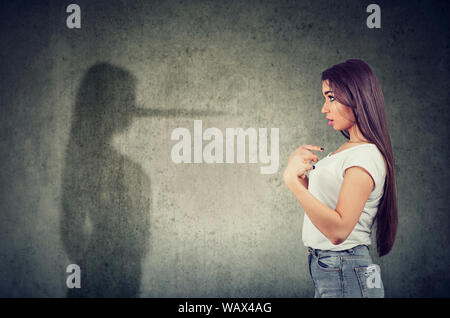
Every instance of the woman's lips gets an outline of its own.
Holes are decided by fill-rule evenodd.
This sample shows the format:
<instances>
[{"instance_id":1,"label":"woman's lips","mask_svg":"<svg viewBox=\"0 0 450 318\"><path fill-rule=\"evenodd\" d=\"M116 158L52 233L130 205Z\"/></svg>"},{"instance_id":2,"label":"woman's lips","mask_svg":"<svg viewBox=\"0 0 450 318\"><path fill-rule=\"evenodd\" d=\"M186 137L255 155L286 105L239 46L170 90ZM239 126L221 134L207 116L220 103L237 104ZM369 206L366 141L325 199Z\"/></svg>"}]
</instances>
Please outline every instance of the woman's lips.
<instances>
[{"instance_id":1,"label":"woman's lips","mask_svg":"<svg viewBox=\"0 0 450 318\"><path fill-rule=\"evenodd\" d=\"M333 120L329 120L328 125L333 125L334 121Z\"/></svg>"}]
</instances>

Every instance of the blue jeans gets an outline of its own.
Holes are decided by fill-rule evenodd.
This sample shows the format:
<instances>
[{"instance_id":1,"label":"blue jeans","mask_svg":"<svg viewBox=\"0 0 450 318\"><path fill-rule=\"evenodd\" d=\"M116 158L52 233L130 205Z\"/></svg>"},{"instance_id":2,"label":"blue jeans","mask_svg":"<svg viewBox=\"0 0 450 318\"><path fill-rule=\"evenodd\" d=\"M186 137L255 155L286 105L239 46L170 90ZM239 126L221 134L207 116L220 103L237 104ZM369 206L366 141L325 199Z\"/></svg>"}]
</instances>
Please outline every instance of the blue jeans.
<instances>
[{"instance_id":1,"label":"blue jeans","mask_svg":"<svg viewBox=\"0 0 450 318\"><path fill-rule=\"evenodd\" d=\"M315 287L315 298L341 298L345 297L350 298L384 298L384 288L379 265L373 263L369 250L368 245L359 245L343 251L331 251L314 249L308 246L308 255L309 271Z\"/></svg>"}]
</instances>

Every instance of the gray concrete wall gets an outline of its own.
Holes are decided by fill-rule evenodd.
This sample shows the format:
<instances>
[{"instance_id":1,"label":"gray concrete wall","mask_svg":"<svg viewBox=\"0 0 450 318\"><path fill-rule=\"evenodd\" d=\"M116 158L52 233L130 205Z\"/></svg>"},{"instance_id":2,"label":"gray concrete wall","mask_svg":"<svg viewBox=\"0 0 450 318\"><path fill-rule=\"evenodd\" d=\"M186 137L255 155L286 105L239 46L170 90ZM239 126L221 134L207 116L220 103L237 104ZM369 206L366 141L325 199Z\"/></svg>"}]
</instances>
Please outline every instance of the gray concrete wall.
<instances>
[{"instance_id":1,"label":"gray concrete wall","mask_svg":"<svg viewBox=\"0 0 450 318\"><path fill-rule=\"evenodd\" d=\"M320 74L324 69L350 58L361 58L374 68L383 89L397 169L399 219L398 241L389 255L379 259L372 245L372 255L381 268L387 297L450 297L449 212L448 126L449 24L442 14L450 9L444 1L377 1L382 11L382 29L368 29L365 24L368 1L131 1L77 1L2 2L1 13L0 230L0 297L128 296L142 297L312 297L314 293L307 266L307 252L300 239L304 212L283 182L282 175L289 153L304 142L319 145L330 153L346 140L329 126L320 111L322 104ZM261 175L260 164L174 164L171 159L171 132L179 126L193 130L193 119L202 119L204 128L280 128L280 168L275 174ZM82 265L82 287L79 292L68 292L66 266L74 262ZM78 30L67 29L65 7L72 2L81 5L82 27ZM204 115L165 115L151 110L159 108L196 110ZM134 108L148 108L146 113Z\"/></svg>"}]
</instances>

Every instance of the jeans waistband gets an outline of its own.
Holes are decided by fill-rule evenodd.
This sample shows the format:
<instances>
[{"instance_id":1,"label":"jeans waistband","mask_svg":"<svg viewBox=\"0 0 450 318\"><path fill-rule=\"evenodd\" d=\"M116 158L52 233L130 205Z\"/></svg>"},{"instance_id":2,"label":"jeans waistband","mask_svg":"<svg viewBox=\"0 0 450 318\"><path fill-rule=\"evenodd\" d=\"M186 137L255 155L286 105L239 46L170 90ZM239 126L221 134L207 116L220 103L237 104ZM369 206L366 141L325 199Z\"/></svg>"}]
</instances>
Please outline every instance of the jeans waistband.
<instances>
[{"instance_id":1,"label":"jeans waistband","mask_svg":"<svg viewBox=\"0 0 450 318\"><path fill-rule=\"evenodd\" d=\"M357 255L366 252L368 252L369 249L367 245L362 244L353 247L349 249L339 251L335 251L325 250L315 249L311 247L307 247L308 252L313 255L315 256L327 254L325 255Z\"/></svg>"}]
</instances>

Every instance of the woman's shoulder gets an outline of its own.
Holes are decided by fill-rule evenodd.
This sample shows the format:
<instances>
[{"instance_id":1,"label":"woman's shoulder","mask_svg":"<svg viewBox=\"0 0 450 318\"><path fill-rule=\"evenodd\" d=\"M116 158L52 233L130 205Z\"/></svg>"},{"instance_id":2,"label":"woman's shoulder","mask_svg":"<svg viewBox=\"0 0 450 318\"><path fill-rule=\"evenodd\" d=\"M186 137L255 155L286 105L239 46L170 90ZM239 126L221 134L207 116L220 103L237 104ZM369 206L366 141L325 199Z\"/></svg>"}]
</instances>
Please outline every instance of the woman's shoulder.
<instances>
[{"instance_id":1,"label":"woman's shoulder","mask_svg":"<svg viewBox=\"0 0 450 318\"><path fill-rule=\"evenodd\" d=\"M360 148L355 150L357 150L364 154L371 156L374 156L374 159L379 159L383 158L383 156L379 148L375 144L371 143L367 143L360 146L362 146L364 145L366 147L358 147Z\"/></svg>"},{"instance_id":2,"label":"woman's shoulder","mask_svg":"<svg viewBox=\"0 0 450 318\"><path fill-rule=\"evenodd\" d=\"M354 147L353 151L348 151L347 155L344 161L355 161L370 162L378 168L377 170L384 176L386 174L387 168L386 162L384 157L382 153L376 145L372 143L368 143Z\"/></svg>"},{"instance_id":3,"label":"woman's shoulder","mask_svg":"<svg viewBox=\"0 0 450 318\"><path fill-rule=\"evenodd\" d=\"M375 144L369 143L361 143L355 145L349 146L344 144L340 147L339 147L337 151L331 153L327 156L335 156L341 154L346 155L342 157L350 156L354 155L355 152L366 154L368 154L373 153L377 151L379 152L377 147Z\"/></svg>"},{"instance_id":4,"label":"woman's shoulder","mask_svg":"<svg viewBox=\"0 0 450 318\"><path fill-rule=\"evenodd\" d=\"M356 151L363 153L377 153L381 155L381 153L377 146L375 144L371 143L362 143L345 149Z\"/></svg>"}]
</instances>

